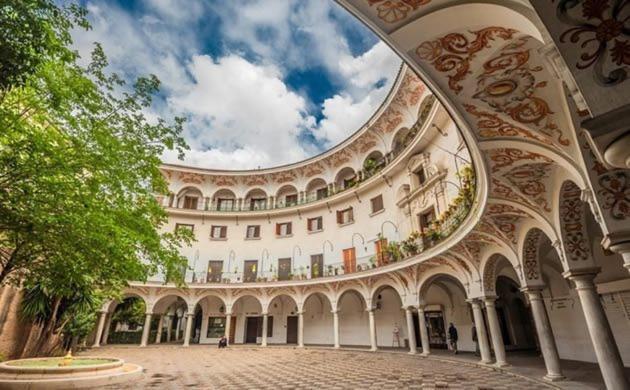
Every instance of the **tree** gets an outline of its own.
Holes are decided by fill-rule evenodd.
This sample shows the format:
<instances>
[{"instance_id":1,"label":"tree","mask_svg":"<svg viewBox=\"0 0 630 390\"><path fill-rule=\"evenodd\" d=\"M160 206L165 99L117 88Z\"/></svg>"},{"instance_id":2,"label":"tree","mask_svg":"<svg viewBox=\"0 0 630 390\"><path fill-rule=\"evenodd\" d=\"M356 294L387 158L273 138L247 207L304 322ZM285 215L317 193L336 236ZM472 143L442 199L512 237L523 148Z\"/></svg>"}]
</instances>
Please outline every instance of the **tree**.
<instances>
[{"instance_id":1,"label":"tree","mask_svg":"<svg viewBox=\"0 0 630 390\"><path fill-rule=\"evenodd\" d=\"M40 321L48 334L63 332L64 313L80 312L89 306L63 306L76 299L76 294L86 297L116 296L129 280L143 280L159 271L169 280L182 283L182 270L187 261L180 253L180 246L190 242L192 234L184 229L171 232L163 231L168 215L155 199L155 194L167 192L166 182L160 171L160 157L166 149L178 151L182 155L187 145L181 136L183 119L149 121L146 115L159 88L159 81L155 76L141 77L131 86L114 74L106 74L107 60L102 48L96 43L89 66L81 67L68 47L71 43L69 32L75 25L86 27L85 11L75 6L59 8L49 0L15 0L0 7L0 25L4 34L18 37L26 52L20 54L20 44L9 44L13 58L2 62L2 90L0 100L0 283L22 284L28 291L38 291L51 302L41 313ZM5 62L16 66L5 76ZM43 40L32 31L43 32L48 38ZM29 20L26 26L15 20Z\"/></svg>"}]
</instances>

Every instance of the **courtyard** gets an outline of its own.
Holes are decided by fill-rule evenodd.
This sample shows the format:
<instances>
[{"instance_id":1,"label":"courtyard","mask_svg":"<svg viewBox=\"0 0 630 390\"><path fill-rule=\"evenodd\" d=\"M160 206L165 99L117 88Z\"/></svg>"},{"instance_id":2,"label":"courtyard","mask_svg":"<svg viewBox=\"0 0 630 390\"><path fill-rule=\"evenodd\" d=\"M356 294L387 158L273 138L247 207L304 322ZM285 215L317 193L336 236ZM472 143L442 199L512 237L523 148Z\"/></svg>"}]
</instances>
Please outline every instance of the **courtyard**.
<instances>
[{"instance_id":1,"label":"courtyard","mask_svg":"<svg viewBox=\"0 0 630 390\"><path fill-rule=\"evenodd\" d=\"M141 381L128 384L124 389L306 389L434 389L438 388L459 389L547 389L556 387L520 375L459 361L448 360L439 356L428 358L400 353L383 352L379 353L349 350L334 351L327 349L302 349L286 347L271 347L267 348L236 346L221 351L214 346L193 346L184 349L178 346L163 345L144 348L134 347L108 346L96 351L92 350L83 354L120 357L126 361L139 364L145 368L145 375Z\"/></svg>"}]
</instances>

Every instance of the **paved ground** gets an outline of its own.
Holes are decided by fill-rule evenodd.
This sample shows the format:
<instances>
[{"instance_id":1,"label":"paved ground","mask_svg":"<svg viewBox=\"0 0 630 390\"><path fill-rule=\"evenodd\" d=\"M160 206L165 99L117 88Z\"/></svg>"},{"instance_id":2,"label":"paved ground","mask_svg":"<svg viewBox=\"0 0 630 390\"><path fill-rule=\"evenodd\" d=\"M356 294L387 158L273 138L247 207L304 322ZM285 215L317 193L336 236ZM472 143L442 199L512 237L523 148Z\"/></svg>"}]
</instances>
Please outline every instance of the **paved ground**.
<instances>
[{"instance_id":1,"label":"paved ground","mask_svg":"<svg viewBox=\"0 0 630 390\"><path fill-rule=\"evenodd\" d=\"M463 362L454 362L436 358L425 359L418 356L396 353L374 353L359 351L337 351L321 349L298 349L287 347L255 347L235 346L225 350L219 350L213 346L193 346L186 348L169 345L142 347L104 347L98 350L86 351L83 355L114 356L130 362L139 364L145 368L145 374L142 380L117 389L306 389L437 389L441 388L456 389L545 389L549 387L543 383L508 373Z\"/></svg>"}]
</instances>

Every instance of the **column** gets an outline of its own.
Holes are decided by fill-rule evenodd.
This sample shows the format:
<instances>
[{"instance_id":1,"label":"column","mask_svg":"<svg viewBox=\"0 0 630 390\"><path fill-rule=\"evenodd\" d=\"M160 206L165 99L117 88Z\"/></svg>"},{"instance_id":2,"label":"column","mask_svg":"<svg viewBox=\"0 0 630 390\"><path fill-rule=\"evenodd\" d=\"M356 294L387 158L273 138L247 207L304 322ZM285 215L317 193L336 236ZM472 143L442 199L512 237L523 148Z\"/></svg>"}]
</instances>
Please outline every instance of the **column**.
<instances>
[{"instance_id":1,"label":"column","mask_svg":"<svg viewBox=\"0 0 630 390\"><path fill-rule=\"evenodd\" d=\"M478 300L470 300L473 312L473 316L475 325L481 358L481 363L486 364L492 363L492 359L489 346L487 333L484 320L482 311L481 304Z\"/></svg>"},{"instance_id":2,"label":"column","mask_svg":"<svg viewBox=\"0 0 630 390\"><path fill-rule=\"evenodd\" d=\"M488 323L491 338L496 360L495 366L502 367L509 365L507 364L505 350L501 331L495 304L496 297L485 297L484 302L486 307Z\"/></svg>"},{"instance_id":3,"label":"column","mask_svg":"<svg viewBox=\"0 0 630 390\"><path fill-rule=\"evenodd\" d=\"M304 312L299 310L298 315L298 347L302 348L303 346L304 348Z\"/></svg>"},{"instance_id":4,"label":"column","mask_svg":"<svg viewBox=\"0 0 630 390\"><path fill-rule=\"evenodd\" d=\"M371 351L376 351L377 349L376 330L375 326L374 309L372 308L368 308L370 309L367 309L369 321L369 328Z\"/></svg>"},{"instance_id":5,"label":"column","mask_svg":"<svg viewBox=\"0 0 630 390\"><path fill-rule=\"evenodd\" d=\"M194 313L187 313L186 318L186 324L184 337L184 341L183 346L187 348L190 344L190 340L193 321Z\"/></svg>"},{"instance_id":6,"label":"column","mask_svg":"<svg viewBox=\"0 0 630 390\"><path fill-rule=\"evenodd\" d=\"M102 336L105 322L106 318L107 312L103 311L101 311L99 315L99 319L97 329L93 346L92 345L93 348L100 347L100 343Z\"/></svg>"},{"instance_id":7,"label":"column","mask_svg":"<svg viewBox=\"0 0 630 390\"><path fill-rule=\"evenodd\" d=\"M226 317L225 334L225 335L228 344L228 346L230 342L231 324L231 320L232 314L231 312L227 312L225 313Z\"/></svg>"},{"instance_id":8,"label":"column","mask_svg":"<svg viewBox=\"0 0 630 390\"><path fill-rule=\"evenodd\" d=\"M103 331L103 335L101 343L101 345L105 345L108 343L108 339L111 326L112 319L113 317L113 313L107 315L106 318L105 326Z\"/></svg>"},{"instance_id":9,"label":"column","mask_svg":"<svg viewBox=\"0 0 630 390\"><path fill-rule=\"evenodd\" d=\"M172 338L172 317L171 315L167 315L166 317L167 321L167 342L171 342Z\"/></svg>"},{"instance_id":10,"label":"column","mask_svg":"<svg viewBox=\"0 0 630 390\"><path fill-rule=\"evenodd\" d=\"M334 310L332 311L333 317L333 330L334 348L338 349L339 347L340 349L339 332L339 323L338 310Z\"/></svg>"},{"instance_id":11,"label":"column","mask_svg":"<svg viewBox=\"0 0 630 390\"><path fill-rule=\"evenodd\" d=\"M607 389L628 389L630 386L624 374L624 367L613 335L594 283L593 281L600 268L566 272L564 276L575 283L587 326L596 355L601 372Z\"/></svg>"},{"instance_id":12,"label":"column","mask_svg":"<svg viewBox=\"0 0 630 390\"><path fill-rule=\"evenodd\" d=\"M538 337L547 372L543 379L551 381L556 381L564 379L561 370L559 356L552 330L541 292L542 287L526 287L521 290L526 293L529 299L531 308Z\"/></svg>"},{"instance_id":13,"label":"column","mask_svg":"<svg viewBox=\"0 0 630 390\"><path fill-rule=\"evenodd\" d=\"M149 338L152 313L146 313L145 318L145 322L143 328L141 342L140 347L146 347L148 343L148 338Z\"/></svg>"},{"instance_id":14,"label":"column","mask_svg":"<svg viewBox=\"0 0 630 390\"><path fill-rule=\"evenodd\" d=\"M266 347L267 345L267 341L268 321L268 313L263 313L262 335L261 347Z\"/></svg>"},{"instance_id":15,"label":"column","mask_svg":"<svg viewBox=\"0 0 630 390\"><path fill-rule=\"evenodd\" d=\"M416 345L415 332L414 328L413 317L411 307L405 307L406 320L407 324L407 328L409 347L409 354L417 354Z\"/></svg>"},{"instance_id":16,"label":"column","mask_svg":"<svg viewBox=\"0 0 630 390\"><path fill-rule=\"evenodd\" d=\"M421 344L423 352L422 353L423 356L428 356L430 353L430 347L429 342L428 333L424 311L424 307L418 306L417 309L418 310L419 324L421 339Z\"/></svg>"},{"instance_id":17,"label":"column","mask_svg":"<svg viewBox=\"0 0 630 390\"><path fill-rule=\"evenodd\" d=\"M178 315L177 318L176 330L175 335L175 341L178 341L180 338L181 324L182 320L182 316Z\"/></svg>"},{"instance_id":18,"label":"column","mask_svg":"<svg viewBox=\"0 0 630 390\"><path fill-rule=\"evenodd\" d=\"M158 323L158 327L157 329L155 342L156 344L160 344L161 343L162 333L164 321L164 315L160 315Z\"/></svg>"}]
</instances>

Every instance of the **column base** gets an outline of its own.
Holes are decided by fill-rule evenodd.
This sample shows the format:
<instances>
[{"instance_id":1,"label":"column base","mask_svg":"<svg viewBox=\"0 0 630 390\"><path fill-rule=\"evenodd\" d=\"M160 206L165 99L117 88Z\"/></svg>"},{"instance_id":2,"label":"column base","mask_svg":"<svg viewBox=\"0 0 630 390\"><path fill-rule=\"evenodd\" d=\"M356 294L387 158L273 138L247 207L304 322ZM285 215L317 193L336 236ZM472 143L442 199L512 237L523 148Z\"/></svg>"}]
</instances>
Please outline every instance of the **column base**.
<instances>
[{"instance_id":1,"label":"column base","mask_svg":"<svg viewBox=\"0 0 630 390\"><path fill-rule=\"evenodd\" d=\"M379 351L378 350L378 348L370 348L370 351L373 352Z\"/></svg>"},{"instance_id":2,"label":"column base","mask_svg":"<svg viewBox=\"0 0 630 390\"><path fill-rule=\"evenodd\" d=\"M511 365L506 362L497 362L493 365L500 368L510 367L509 366Z\"/></svg>"},{"instance_id":3,"label":"column base","mask_svg":"<svg viewBox=\"0 0 630 390\"><path fill-rule=\"evenodd\" d=\"M101 346L99 344L95 344L90 347L92 348L98 348Z\"/></svg>"},{"instance_id":4,"label":"column base","mask_svg":"<svg viewBox=\"0 0 630 390\"><path fill-rule=\"evenodd\" d=\"M543 377L544 380L552 382L561 381L567 378L560 374L548 374L544 376Z\"/></svg>"},{"instance_id":5,"label":"column base","mask_svg":"<svg viewBox=\"0 0 630 390\"><path fill-rule=\"evenodd\" d=\"M333 346L334 349L340 349L340 346L338 345Z\"/></svg>"},{"instance_id":6,"label":"column base","mask_svg":"<svg viewBox=\"0 0 630 390\"><path fill-rule=\"evenodd\" d=\"M410 351L406 354L412 355L416 355L418 353L415 351Z\"/></svg>"},{"instance_id":7,"label":"column base","mask_svg":"<svg viewBox=\"0 0 630 390\"><path fill-rule=\"evenodd\" d=\"M492 360L481 360L480 359L479 364L486 365L488 365L489 366L493 364Z\"/></svg>"},{"instance_id":8,"label":"column base","mask_svg":"<svg viewBox=\"0 0 630 390\"><path fill-rule=\"evenodd\" d=\"M423 352L419 355L423 357L428 357L430 354L430 352Z\"/></svg>"}]
</instances>

